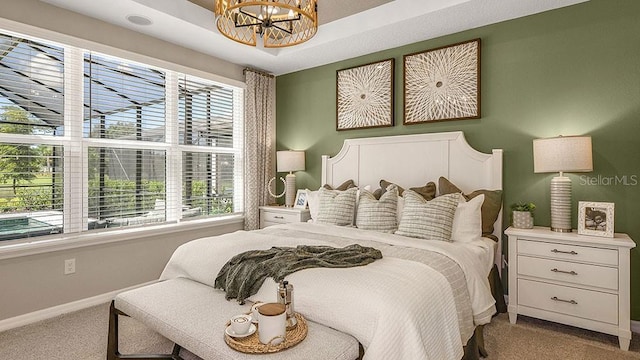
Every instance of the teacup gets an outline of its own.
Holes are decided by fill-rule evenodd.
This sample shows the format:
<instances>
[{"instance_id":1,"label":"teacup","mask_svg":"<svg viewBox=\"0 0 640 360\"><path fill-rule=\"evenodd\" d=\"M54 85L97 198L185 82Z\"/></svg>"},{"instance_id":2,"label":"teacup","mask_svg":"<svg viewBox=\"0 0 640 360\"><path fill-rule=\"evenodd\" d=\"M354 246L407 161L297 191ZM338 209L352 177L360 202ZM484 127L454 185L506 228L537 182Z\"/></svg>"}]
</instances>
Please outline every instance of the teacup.
<instances>
[{"instance_id":1,"label":"teacup","mask_svg":"<svg viewBox=\"0 0 640 360\"><path fill-rule=\"evenodd\" d=\"M232 329L234 333L240 335L245 334L249 331L251 324L251 315L241 314L232 317L230 321L231 325L231 329Z\"/></svg>"}]
</instances>

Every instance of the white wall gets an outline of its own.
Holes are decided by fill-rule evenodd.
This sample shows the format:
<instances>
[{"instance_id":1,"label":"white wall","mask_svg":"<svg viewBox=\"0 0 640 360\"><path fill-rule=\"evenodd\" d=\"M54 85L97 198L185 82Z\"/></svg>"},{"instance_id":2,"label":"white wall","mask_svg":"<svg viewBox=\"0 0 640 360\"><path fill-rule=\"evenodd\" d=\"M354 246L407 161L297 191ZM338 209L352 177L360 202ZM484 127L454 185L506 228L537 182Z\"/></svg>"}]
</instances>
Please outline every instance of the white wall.
<instances>
[{"instance_id":1,"label":"white wall","mask_svg":"<svg viewBox=\"0 0 640 360\"><path fill-rule=\"evenodd\" d=\"M243 222L239 221L220 226L213 226L157 236L142 236L132 240L9 258L0 260L0 321L44 309L125 288L157 279L170 256L177 246L192 239L204 236L216 235L241 229ZM36 0L2 0L0 6L0 17L7 23L15 22L29 25L100 44L173 63L238 82L244 82L242 67L213 57L53 6ZM76 258L76 274L63 275L64 259Z\"/></svg>"}]
</instances>

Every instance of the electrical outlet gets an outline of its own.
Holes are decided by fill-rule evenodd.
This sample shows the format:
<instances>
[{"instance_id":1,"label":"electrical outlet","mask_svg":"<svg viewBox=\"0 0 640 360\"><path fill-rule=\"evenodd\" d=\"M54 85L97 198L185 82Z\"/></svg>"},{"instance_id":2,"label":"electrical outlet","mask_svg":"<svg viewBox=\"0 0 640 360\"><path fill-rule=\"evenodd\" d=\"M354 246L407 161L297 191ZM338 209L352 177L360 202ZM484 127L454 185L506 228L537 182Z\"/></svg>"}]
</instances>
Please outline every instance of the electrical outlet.
<instances>
[{"instance_id":1,"label":"electrical outlet","mask_svg":"<svg viewBox=\"0 0 640 360\"><path fill-rule=\"evenodd\" d=\"M65 260L64 265L64 274L67 275L75 273L76 269L75 257L71 259L69 259Z\"/></svg>"}]
</instances>

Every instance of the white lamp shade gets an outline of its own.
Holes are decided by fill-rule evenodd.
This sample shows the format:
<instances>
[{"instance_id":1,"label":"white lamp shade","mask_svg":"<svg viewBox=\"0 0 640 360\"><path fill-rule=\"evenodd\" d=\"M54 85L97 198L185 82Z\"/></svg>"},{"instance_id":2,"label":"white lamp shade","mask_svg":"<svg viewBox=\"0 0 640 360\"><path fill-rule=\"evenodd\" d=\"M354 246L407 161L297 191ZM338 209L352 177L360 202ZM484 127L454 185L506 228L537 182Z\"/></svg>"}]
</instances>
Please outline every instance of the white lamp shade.
<instances>
[{"instance_id":1,"label":"white lamp shade","mask_svg":"<svg viewBox=\"0 0 640 360\"><path fill-rule=\"evenodd\" d=\"M300 171L305 170L305 151L294 151L290 150L288 151L277 151L277 172L285 172Z\"/></svg>"},{"instance_id":2,"label":"white lamp shade","mask_svg":"<svg viewBox=\"0 0 640 360\"><path fill-rule=\"evenodd\" d=\"M533 140L534 173L560 172L589 172L593 170L592 153L592 144L590 136L561 136L557 137Z\"/></svg>"}]
</instances>

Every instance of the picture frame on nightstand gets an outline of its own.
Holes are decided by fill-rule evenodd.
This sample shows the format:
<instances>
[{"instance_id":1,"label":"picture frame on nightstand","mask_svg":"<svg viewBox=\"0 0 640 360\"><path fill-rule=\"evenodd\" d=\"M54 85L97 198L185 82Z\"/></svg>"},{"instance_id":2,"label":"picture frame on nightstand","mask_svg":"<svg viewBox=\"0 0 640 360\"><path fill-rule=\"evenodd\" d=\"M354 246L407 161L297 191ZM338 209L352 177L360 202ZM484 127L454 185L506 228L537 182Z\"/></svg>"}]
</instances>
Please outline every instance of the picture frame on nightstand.
<instances>
[{"instance_id":1,"label":"picture frame on nightstand","mask_svg":"<svg viewBox=\"0 0 640 360\"><path fill-rule=\"evenodd\" d=\"M298 208L305 209L307 205L307 194L306 190L302 189L298 189L297 192L296 197L294 203L294 208Z\"/></svg>"},{"instance_id":2,"label":"picture frame on nightstand","mask_svg":"<svg viewBox=\"0 0 640 360\"><path fill-rule=\"evenodd\" d=\"M614 203L604 202L594 202L580 201L578 207L578 234L583 235L588 235L605 237L614 238Z\"/></svg>"}]
</instances>

